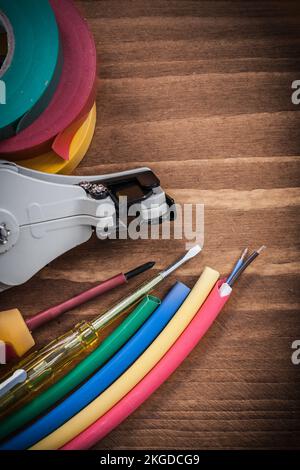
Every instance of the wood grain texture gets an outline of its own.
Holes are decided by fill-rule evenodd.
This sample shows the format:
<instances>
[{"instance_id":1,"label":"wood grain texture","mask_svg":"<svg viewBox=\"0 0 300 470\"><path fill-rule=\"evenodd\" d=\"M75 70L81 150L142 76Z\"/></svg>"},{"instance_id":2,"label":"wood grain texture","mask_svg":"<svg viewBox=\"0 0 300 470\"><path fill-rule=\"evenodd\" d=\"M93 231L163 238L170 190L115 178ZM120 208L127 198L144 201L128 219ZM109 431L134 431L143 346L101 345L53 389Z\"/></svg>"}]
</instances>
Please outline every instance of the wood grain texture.
<instances>
[{"instance_id":1,"label":"wood grain texture","mask_svg":"<svg viewBox=\"0 0 300 470\"><path fill-rule=\"evenodd\" d=\"M205 202L205 246L202 256L180 269L177 278L192 286L204 265L209 264L223 273L227 272L243 246L257 247L263 243L269 247L259 261L245 273L228 305L201 343L170 379L136 412L94 448L99 449L191 449L300 448L300 367L291 364L291 342L300 338L299 292L300 118L299 109L291 103L291 81L300 78L300 10L298 1L281 1L121 0L77 1L94 34L100 61L97 128L92 145L76 174L96 174L148 165L160 176L162 185L178 202ZM101 241L93 240L57 259L25 285L1 295L1 309L17 306L28 315L80 291L120 270L126 270L136 263L156 259L156 271L164 266L184 249L184 241ZM94 315L120 297L122 292L116 291L74 311L37 333L38 344L44 344L80 319ZM167 281L157 292L164 295L174 279ZM124 294L132 288L133 283L124 289Z\"/></svg>"}]
</instances>

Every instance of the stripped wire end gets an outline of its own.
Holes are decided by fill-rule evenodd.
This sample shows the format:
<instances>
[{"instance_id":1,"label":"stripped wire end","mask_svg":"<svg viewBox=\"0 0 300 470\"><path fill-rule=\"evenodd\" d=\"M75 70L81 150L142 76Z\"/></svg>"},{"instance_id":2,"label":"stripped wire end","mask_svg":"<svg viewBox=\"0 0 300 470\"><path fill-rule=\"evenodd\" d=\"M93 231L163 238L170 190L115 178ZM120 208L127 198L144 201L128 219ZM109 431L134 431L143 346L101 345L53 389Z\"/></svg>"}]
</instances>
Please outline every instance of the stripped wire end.
<instances>
[{"instance_id":1,"label":"stripped wire end","mask_svg":"<svg viewBox=\"0 0 300 470\"><path fill-rule=\"evenodd\" d=\"M257 251L258 255L259 254L267 248L265 245L262 245Z\"/></svg>"}]
</instances>

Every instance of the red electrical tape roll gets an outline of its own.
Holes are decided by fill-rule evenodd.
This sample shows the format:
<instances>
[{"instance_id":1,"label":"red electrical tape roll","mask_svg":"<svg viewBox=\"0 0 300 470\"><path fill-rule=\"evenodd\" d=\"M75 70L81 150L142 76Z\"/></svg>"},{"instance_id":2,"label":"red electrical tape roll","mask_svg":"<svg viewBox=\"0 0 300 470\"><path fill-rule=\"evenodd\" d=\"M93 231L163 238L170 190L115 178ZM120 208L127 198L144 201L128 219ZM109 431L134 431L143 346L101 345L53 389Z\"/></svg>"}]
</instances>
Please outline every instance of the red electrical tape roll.
<instances>
[{"instance_id":1,"label":"red electrical tape roll","mask_svg":"<svg viewBox=\"0 0 300 470\"><path fill-rule=\"evenodd\" d=\"M17 160L47 152L52 149L67 161L69 156L70 143L74 135L93 106L96 94L97 69L96 64L96 50L94 41L86 22L81 16L71 0L50 0L60 31L64 62L62 73L57 89L48 107L38 118L34 123L14 137L0 142L0 156L9 159ZM71 126L73 131L61 137L60 134Z\"/></svg>"}]
</instances>

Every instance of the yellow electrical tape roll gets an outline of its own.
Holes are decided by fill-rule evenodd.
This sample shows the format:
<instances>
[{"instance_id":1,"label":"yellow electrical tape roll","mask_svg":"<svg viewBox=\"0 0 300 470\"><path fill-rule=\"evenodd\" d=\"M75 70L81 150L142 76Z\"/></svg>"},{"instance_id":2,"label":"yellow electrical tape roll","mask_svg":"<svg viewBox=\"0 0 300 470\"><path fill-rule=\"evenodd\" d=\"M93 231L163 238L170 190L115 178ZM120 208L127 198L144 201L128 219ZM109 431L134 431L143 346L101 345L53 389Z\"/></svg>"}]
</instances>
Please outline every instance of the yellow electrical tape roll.
<instances>
[{"instance_id":1,"label":"yellow electrical tape roll","mask_svg":"<svg viewBox=\"0 0 300 470\"><path fill-rule=\"evenodd\" d=\"M86 407L66 423L30 448L32 450L49 450L58 449L68 442L83 431L108 411L132 389L136 384L142 380L145 376L159 361L172 346L194 317L217 281L219 277L219 273L211 268L206 267L187 298L172 319L161 333L150 346L128 370L115 382Z\"/></svg>"},{"instance_id":2,"label":"yellow electrical tape roll","mask_svg":"<svg viewBox=\"0 0 300 470\"><path fill-rule=\"evenodd\" d=\"M76 133L72 141L70 149L70 156L69 160L63 160L58 156L53 151L36 157L18 162L19 165L35 170L49 173L62 174L70 174L79 164L84 157L91 143L94 133L96 122L96 105L95 103L92 109L83 123Z\"/></svg>"}]
</instances>

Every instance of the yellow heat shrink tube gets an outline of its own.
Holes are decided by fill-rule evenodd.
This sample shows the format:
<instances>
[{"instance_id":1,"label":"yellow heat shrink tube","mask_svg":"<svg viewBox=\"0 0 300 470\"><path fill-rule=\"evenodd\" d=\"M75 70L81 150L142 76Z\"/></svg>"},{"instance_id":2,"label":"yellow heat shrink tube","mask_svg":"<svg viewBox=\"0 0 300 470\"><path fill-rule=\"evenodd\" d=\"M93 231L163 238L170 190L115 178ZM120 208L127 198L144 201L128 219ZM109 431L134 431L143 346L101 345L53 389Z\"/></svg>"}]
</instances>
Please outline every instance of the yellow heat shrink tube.
<instances>
[{"instance_id":1,"label":"yellow heat shrink tube","mask_svg":"<svg viewBox=\"0 0 300 470\"><path fill-rule=\"evenodd\" d=\"M132 366L117 380L93 401L67 422L56 430L30 448L32 450L53 450L58 449L78 435L107 412L144 378L149 371L155 366L176 341L191 321L198 311L219 278L219 273L211 268L206 267L185 301L175 315L162 332Z\"/></svg>"}]
</instances>

